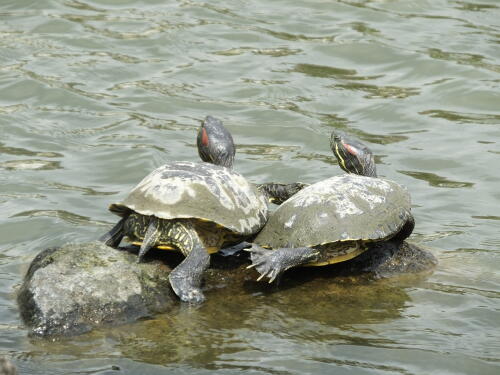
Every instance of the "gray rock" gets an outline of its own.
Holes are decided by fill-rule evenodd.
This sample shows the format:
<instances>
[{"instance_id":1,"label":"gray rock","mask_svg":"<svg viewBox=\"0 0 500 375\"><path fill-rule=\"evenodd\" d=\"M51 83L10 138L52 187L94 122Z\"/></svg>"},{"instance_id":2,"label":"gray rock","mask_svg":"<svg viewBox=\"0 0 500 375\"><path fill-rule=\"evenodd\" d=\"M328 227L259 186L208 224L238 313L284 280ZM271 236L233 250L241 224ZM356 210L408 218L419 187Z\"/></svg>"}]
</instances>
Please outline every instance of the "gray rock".
<instances>
[{"instance_id":1,"label":"gray rock","mask_svg":"<svg viewBox=\"0 0 500 375\"><path fill-rule=\"evenodd\" d=\"M175 263L181 260L162 255L168 252L151 252L145 263L137 263L137 254L111 248L99 242L78 244L68 244L61 247L46 249L36 256L28 270L18 295L18 301L22 318L30 330L31 335L44 337L78 335L97 327L124 324L165 312L180 303L170 287L168 276ZM346 277L352 282L374 279L410 274L429 273L435 267L437 260L430 252L410 243L404 243L399 247L389 243L377 245L368 251L349 261L326 267L304 267L286 272L280 285L281 293L300 293L300 285L306 281L317 279L319 283L325 283L324 275L331 280L319 289L323 290L329 285L335 286ZM268 283L256 282L258 274L252 269L245 269L250 264L247 251L240 251L242 245L211 256L211 267L205 273L204 291L208 293L208 306L220 306L230 299L251 300L253 295L269 288ZM171 268L165 263L173 263ZM222 256L227 253L232 256Z\"/></svg>"},{"instance_id":2,"label":"gray rock","mask_svg":"<svg viewBox=\"0 0 500 375\"><path fill-rule=\"evenodd\" d=\"M121 324L167 311L177 300L170 287L168 276L171 269L162 262L157 260L145 263L137 263L137 256L126 251L115 250L100 243L95 242L80 244L68 244L58 248L46 249L36 256L29 268L19 292L18 301L22 318L29 328L32 335L39 336L68 335L80 334L89 331L96 326Z\"/></svg>"},{"instance_id":3,"label":"gray rock","mask_svg":"<svg viewBox=\"0 0 500 375\"><path fill-rule=\"evenodd\" d=\"M397 276L407 274L429 273L435 268L438 262L435 256L427 249L420 245L405 241L400 244L389 241L388 242L376 243L372 244L369 250L347 262L342 267L342 274L354 274L365 273L368 277L377 279Z\"/></svg>"}]
</instances>

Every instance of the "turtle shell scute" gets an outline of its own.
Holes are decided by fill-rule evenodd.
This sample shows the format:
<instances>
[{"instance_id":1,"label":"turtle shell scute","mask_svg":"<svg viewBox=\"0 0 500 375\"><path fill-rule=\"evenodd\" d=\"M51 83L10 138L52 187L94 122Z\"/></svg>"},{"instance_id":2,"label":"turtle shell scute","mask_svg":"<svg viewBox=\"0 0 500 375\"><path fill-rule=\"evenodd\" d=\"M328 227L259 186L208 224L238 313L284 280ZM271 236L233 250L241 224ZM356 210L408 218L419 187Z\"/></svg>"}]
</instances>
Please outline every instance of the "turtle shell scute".
<instances>
[{"instance_id":1,"label":"turtle shell scute","mask_svg":"<svg viewBox=\"0 0 500 375\"><path fill-rule=\"evenodd\" d=\"M133 188L123 202L112 204L110 210L118 214L122 214L128 209L144 215L152 215L164 219L187 218L197 218L212 221L238 234L246 236L258 232L266 222L268 217L268 208L266 199L255 187L242 176L228 168L206 163L180 162L170 162L154 170Z\"/></svg>"},{"instance_id":2,"label":"turtle shell scute","mask_svg":"<svg viewBox=\"0 0 500 375\"><path fill-rule=\"evenodd\" d=\"M274 248L289 247L314 246L341 241L379 241L390 238L399 232L411 215L410 197L408 191L403 187L395 182L383 179L348 174L330 178L311 185L303 189L280 206L270 217L266 225L254 241L260 245Z\"/></svg>"}]
</instances>

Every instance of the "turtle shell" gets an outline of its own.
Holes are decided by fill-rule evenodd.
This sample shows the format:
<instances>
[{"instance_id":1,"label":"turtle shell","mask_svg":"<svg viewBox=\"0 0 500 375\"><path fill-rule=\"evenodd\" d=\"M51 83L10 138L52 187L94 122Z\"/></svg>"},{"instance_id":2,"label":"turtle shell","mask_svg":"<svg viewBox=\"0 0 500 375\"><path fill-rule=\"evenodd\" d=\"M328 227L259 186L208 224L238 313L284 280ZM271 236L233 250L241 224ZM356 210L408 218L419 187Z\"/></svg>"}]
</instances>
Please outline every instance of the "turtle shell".
<instances>
[{"instance_id":1,"label":"turtle shell","mask_svg":"<svg viewBox=\"0 0 500 375\"><path fill-rule=\"evenodd\" d=\"M259 233L254 242L262 246L274 248L285 247L300 247L305 246L312 247L342 241L378 241L390 238L399 232L411 215L410 208L410 197L406 189L394 182L383 179L347 174L330 178L306 187L285 202L272 214L263 230Z\"/></svg>"},{"instance_id":2,"label":"turtle shell","mask_svg":"<svg viewBox=\"0 0 500 375\"><path fill-rule=\"evenodd\" d=\"M153 215L161 219L196 218L213 222L243 236L251 235L259 231L266 222L268 217L268 208L266 199L257 189L242 176L228 168L206 163L182 162L170 162L156 169L143 179L128 195L123 202L112 204L109 209L116 214L122 216L132 210L143 215Z\"/></svg>"}]
</instances>

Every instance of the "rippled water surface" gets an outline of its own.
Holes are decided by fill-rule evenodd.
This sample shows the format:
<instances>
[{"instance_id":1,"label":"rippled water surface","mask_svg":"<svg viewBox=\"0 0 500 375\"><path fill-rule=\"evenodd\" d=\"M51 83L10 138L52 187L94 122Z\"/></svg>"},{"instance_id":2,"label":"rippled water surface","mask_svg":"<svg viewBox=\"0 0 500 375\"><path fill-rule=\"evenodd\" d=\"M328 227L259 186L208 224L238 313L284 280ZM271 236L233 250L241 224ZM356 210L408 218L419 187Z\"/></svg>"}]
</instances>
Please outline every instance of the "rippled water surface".
<instances>
[{"instance_id":1,"label":"rippled water surface","mask_svg":"<svg viewBox=\"0 0 500 375\"><path fill-rule=\"evenodd\" d=\"M1 0L0 13L0 355L10 356L22 374L209 374L496 374L500 373L500 188L500 3L496 0L463 1L441 0L190 1L148 0ZM149 171L168 160L197 160L194 136L200 119L209 114L223 119L238 144L236 169L254 181L316 181L341 172L328 148L328 136L336 128L363 139L375 152L380 174L404 184L411 190L417 224L412 240L431 247L440 264L432 275L363 283L329 278L322 272L297 285L290 281L282 289L246 282L223 288L207 286L208 302L197 309L180 306L168 314L125 327L104 330L58 342L31 340L20 321L14 294L30 261L42 249L72 241L81 242L95 239L116 220L105 207L120 198Z\"/></svg>"}]
</instances>

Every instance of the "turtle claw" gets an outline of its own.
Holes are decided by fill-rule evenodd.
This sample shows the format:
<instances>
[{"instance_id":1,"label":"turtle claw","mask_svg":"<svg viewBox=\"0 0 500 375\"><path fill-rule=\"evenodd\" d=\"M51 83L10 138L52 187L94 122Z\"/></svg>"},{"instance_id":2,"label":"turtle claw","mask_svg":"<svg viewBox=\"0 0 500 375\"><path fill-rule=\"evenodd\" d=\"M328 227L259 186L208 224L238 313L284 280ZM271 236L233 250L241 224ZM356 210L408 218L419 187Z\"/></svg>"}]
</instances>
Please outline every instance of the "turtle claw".
<instances>
[{"instance_id":1,"label":"turtle claw","mask_svg":"<svg viewBox=\"0 0 500 375\"><path fill-rule=\"evenodd\" d=\"M274 270L268 275L270 278L268 282L271 284L278 276L277 272L275 271L277 270Z\"/></svg>"},{"instance_id":2,"label":"turtle claw","mask_svg":"<svg viewBox=\"0 0 500 375\"><path fill-rule=\"evenodd\" d=\"M255 268L260 274L256 281L259 281L266 277L270 278L269 279L268 283L272 283L275 279L279 277L284 270L285 270L281 255L279 251L268 250L261 247L255 244L253 244L251 248L247 250L251 252L251 259L253 264L246 268Z\"/></svg>"}]
</instances>

